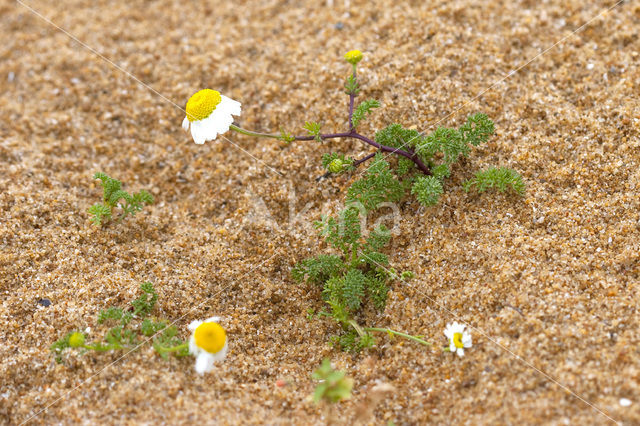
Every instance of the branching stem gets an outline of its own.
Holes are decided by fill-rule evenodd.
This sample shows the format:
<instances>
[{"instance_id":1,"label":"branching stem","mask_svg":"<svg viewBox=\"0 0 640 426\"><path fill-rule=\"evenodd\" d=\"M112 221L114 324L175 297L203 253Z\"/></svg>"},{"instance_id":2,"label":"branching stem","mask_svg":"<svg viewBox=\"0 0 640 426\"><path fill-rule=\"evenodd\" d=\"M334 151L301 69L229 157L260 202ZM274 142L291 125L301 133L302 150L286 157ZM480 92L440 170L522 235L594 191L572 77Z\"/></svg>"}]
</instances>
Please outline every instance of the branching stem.
<instances>
[{"instance_id":1,"label":"branching stem","mask_svg":"<svg viewBox=\"0 0 640 426\"><path fill-rule=\"evenodd\" d=\"M301 141L307 141L316 140L318 136L322 139L347 138L351 138L358 139L374 147L383 152L387 152L402 156L414 162L419 169L426 175L432 175L431 171L418 156L414 150L409 147L405 150L380 144L369 138L359 134L353 126L353 116L355 99L356 93L352 92L349 95L349 103L348 120L349 132L335 133L305 136L294 136L292 140ZM232 124L230 129L249 136L264 137L282 140L283 135L255 132L244 129ZM357 161L352 165L356 166L372 158L375 154L375 153L368 155L362 159ZM356 79L356 67L354 64L353 69L353 78Z\"/></svg>"},{"instance_id":2,"label":"branching stem","mask_svg":"<svg viewBox=\"0 0 640 426\"><path fill-rule=\"evenodd\" d=\"M343 138L353 138L358 139L376 148L381 151L396 154L412 160L423 173L427 175L432 175L431 171L422 161L415 152L412 153L401 149L379 144L373 140L362 135L353 130L353 131L341 133L322 134L319 136L323 139ZM295 140L302 141L307 141L314 140L315 136L294 136ZM365 159L365 161L373 157L372 155L371 157Z\"/></svg>"}]
</instances>

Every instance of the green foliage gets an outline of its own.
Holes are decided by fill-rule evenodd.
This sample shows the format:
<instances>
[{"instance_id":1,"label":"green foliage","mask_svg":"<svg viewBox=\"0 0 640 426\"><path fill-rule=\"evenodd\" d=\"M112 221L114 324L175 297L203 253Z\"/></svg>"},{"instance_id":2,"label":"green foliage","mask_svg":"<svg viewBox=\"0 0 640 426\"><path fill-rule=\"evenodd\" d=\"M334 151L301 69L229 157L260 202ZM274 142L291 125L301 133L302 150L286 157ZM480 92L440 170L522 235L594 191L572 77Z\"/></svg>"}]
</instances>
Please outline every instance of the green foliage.
<instances>
[{"instance_id":1,"label":"green foliage","mask_svg":"<svg viewBox=\"0 0 640 426\"><path fill-rule=\"evenodd\" d=\"M351 205L334 217L325 217L322 222L316 223L321 233L332 247L340 251L342 255L323 254L316 257L303 260L294 267L292 273L293 278L300 282L305 281L322 286L322 297L330 308L330 316L339 323L347 334L351 328L351 318L358 314L368 300L376 310L384 310L389 289L389 281L394 278L384 269L388 264L388 257L380 252L390 241L391 235L388 229L382 225L373 230L365 237L361 234L360 219L360 211ZM362 349L371 345L365 344L368 340L358 337L353 345L340 344L340 346L349 350ZM337 340L347 342L349 337L339 336Z\"/></svg>"},{"instance_id":2,"label":"green foliage","mask_svg":"<svg viewBox=\"0 0 640 426\"><path fill-rule=\"evenodd\" d=\"M341 335L332 337L332 344L344 351L354 353L354 354L375 346L375 339L372 334L365 332L361 335L352 329Z\"/></svg>"},{"instance_id":3,"label":"green foliage","mask_svg":"<svg viewBox=\"0 0 640 426\"><path fill-rule=\"evenodd\" d=\"M402 281L407 281L414 278L415 274L411 271L404 271L401 273L401 277L400 277Z\"/></svg>"},{"instance_id":4,"label":"green foliage","mask_svg":"<svg viewBox=\"0 0 640 426\"><path fill-rule=\"evenodd\" d=\"M130 321L133 317L130 312L125 312L120 308L113 307L109 307L108 309L100 311L98 317L98 323L101 324L108 320L112 320L121 321L122 325L126 326Z\"/></svg>"},{"instance_id":5,"label":"green foliage","mask_svg":"<svg viewBox=\"0 0 640 426\"><path fill-rule=\"evenodd\" d=\"M473 178L462 184L465 191L469 191L471 188L475 188L480 193L494 188L501 192L505 192L509 189L520 195L524 195L525 191L525 185L520 174L513 170L508 168L498 168L492 167L484 171L478 171Z\"/></svg>"},{"instance_id":6,"label":"green foliage","mask_svg":"<svg viewBox=\"0 0 640 426\"><path fill-rule=\"evenodd\" d=\"M344 157L344 154L336 153L324 153L322 159L322 163L323 167L332 173L339 173L350 170L353 170L353 159Z\"/></svg>"},{"instance_id":7,"label":"green foliage","mask_svg":"<svg viewBox=\"0 0 640 426\"><path fill-rule=\"evenodd\" d=\"M401 181L398 180L391 171L389 163L385 160L383 154L377 153L362 179L355 181L347 191L347 203L361 203L368 212L375 210L384 202L397 202L404 196L404 187Z\"/></svg>"},{"instance_id":8,"label":"green foliage","mask_svg":"<svg viewBox=\"0 0 640 426\"><path fill-rule=\"evenodd\" d=\"M354 95L354 96L358 94L360 90L359 85L355 76L355 75L351 74L347 79L347 81L345 85L346 93L346 94L350 95Z\"/></svg>"},{"instance_id":9,"label":"green foliage","mask_svg":"<svg viewBox=\"0 0 640 426\"><path fill-rule=\"evenodd\" d=\"M323 292L323 297L332 305L338 305L345 308L346 311L352 312L357 311L360 307L362 300L365 295L365 286L366 278L362 271L355 269L350 269L342 276L335 276L326 281Z\"/></svg>"},{"instance_id":10,"label":"green foliage","mask_svg":"<svg viewBox=\"0 0 640 426\"><path fill-rule=\"evenodd\" d=\"M278 137L278 139L286 143L289 143L295 140L295 138L292 134L288 132L282 127L280 127L280 134Z\"/></svg>"},{"instance_id":11,"label":"green foliage","mask_svg":"<svg viewBox=\"0 0 640 426\"><path fill-rule=\"evenodd\" d=\"M450 177L451 173L449 166L449 165L445 164L441 164L441 165L433 167L431 170L433 174L433 176L441 180Z\"/></svg>"},{"instance_id":12,"label":"green foliage","mask_svg":"<svg viewBox=\"0 0 640 426\"><path fill-rule=\"evenodd\" d=\"M91 221L96 225L100 226L112 220L115 209L119 207L122 211L118 219L119 222L129 215L134 215L143 208L145 204L152 204L154 200L152 195L146 191L142 190L132 195L121 189L123 184L118 180L113 178L101 172L96 172L93 179L100 179L103 190L103 202L95 204L88 209L88 212L91 216Z\"/></svg>"},{"instance_id":13,"label":"green foliage","mask_svg":"<svg viewBox=\"0 0 640 426\"><path fill-rule=\"evenodd\" d=\"M103 204L98 203L91 206L88 210L88 212L91 216L90 220L97 226L101 226L103 222L110 221L112 216L112 208Z\"/></svg>"},{"instance_id":14,"label":"green foliage","mask_svg":"<svg viewBox=\"0 0 640 426\"><path fill-rule=\"evenodd\" d=\"M326 240L329 244L343 253L345 257L355 252L359 249L361 236L361 231L359 211L356 207L349 206L339 213L337 218L331 217L323 217L322 221L315 224L320 231L320 235L324 236Z\"/></svg>"},{"instance_id":15,"label":"green foliage","mask_svg":"<svg viewBox=\"0 0 640 426\"><path fill-rule=\"evenodd\" d=\"M415 169L415 163L407 158L403 157L398 157L398 161L397 165L396 170L395 170L398 177L402 177L406 175Z\"/></svg>"},{"instance_id":16,"label":"green foliage","mask_svg":"<svg viewBox=\"0 0 640 426\"><path fill-rule=\"evenodd\" d=\"M458 129L439 127L433 132L418 141L415 145L415 150L425 162L429 163L433 161L434 157L442 155L445 164L450 165L456 162L460 156L468 156L470 150L469 145L477 146L487 141L494 131L494 124L486 115L478 113L468 117L467 122Z\"/></svg>"},{"instance_id":17,"label":"green foliage","mask_svg":"<svg viewBox=\"0 0 640 426\"><path fill-rule=\"evenodd\" d=\"M75 332L71 331L64 336L60 339L56 341L50 346L50 350L54 355L55 359L57 363L62 363L62 352L66 349L71 347L69 340L70 338Z\"/></svg>"},{"instance_id":18,"label":"green foliage","mask_svg":"<svg viewBox=\"0 0 640 426\"><path fill-rule=\"evenodd\" d=\"M388 279L387 274L379 273L367 274L366 287L367 295L373 303L376 309L381 310L385 307L388 295L389 288L386 283Z\"/></svg>"},{"instance_id":19,"label":"green foliage","mask_svg":"<svg viewBox=\"0 0 640 426\"><path fill-rule=\"evenodd\" d=\"M422 205L431 206L437 203L443 191L443 180L451 176L451 166L462 156L468 156L471 146L476 146L487 141L494 131L494 124L485 114L474 114L469 117L466 123L458 129L439 127L433 132L425 136L413 129L405 129L399 124L395 123L377 132L375 138L377 143L394 148L402 149L419 156L422 161L430 167L432 175L427 177L417 169L414 162L405 157L399 157L397 165L394 169L381 154L377 154L362 178L355 181L347 191L347 203L361 203L367 212L375 210L384 202L397 202L404 196L406 188L410 187L413 194ZM480 192L493 187L502 190L508 186L518 193L524 192L524 185L518 174L507 169L491 169L477 174L475 178L465 183L465 191L475 185Z\"/></svg>"},{"instance_id":20,"label":"green foliage","mask_svg":"<svg viewBox=\"0 0 640 426\"><path fill-rule=\"evenodd\" d=\"M292 271L292 277L298 281L303 281L306 277L308 282L311 282L317 284L322 284L331 277L336 275L343 269L343 261L341 257L334 255L319 255L318 257L305 259L295 265Z\"/></svg>"},{"instance_id":21,"label":"green foliage","mask_svg":"<svg viewBox=\"0 0 640 426\"><path fill-rule=\"evenodd\" d=\"M353 379L347 378L344 372L333 369L329 359L324 359L320 367L313 371L312 378L321 382L316 386L313 396L313 400L316 404L322 401L333 404L350 398L353 385Z\"/></svg>"},{"instance_id":22,"label":"green foliage","mask_svg":"<svg viewBox=\"0 0 640 426\"><path fill-rule=\"evenodd\" d=\"M153 336L155 334L166 327L166 323L163 321L158 322L145 318L142 322L140 326L140 330L143 335L147 337Z\"/></svg>"},{"instance_id":23,"label":"green foliage","mask_svg":"<svg viewBox=\"0 0 640 426\"><path fill-rule=\"evenodd\" d=\"M427 206L435 205L438 201L443 189L441 180L434 176L422 176L417 178L411 189L412 194L414 194L419 202L424 205Z\"/></svg>"},{"instance_id":24,"label":"green foliage","mask_svg":"<svg viewBox=\"0 0 640 426\"><path fill-rule=\"evenodd\" d=\"M306 281L322 286L322 298L330 308L330 314L342 327L342 333L334 338L335 343L347 351L358 351L374 345L375 341L370 332L383 332L407 338L421 344L429 344L421 338L383 328L360 327L355 320L363 308L372 305L380 311L385 307L390 281L397 279L410 280L414 275L409 272L396 273L389 265L389 258L381 251L390 242L390 232L381 226L363 238L360 219L379 208L385 202L397 203L410 191L422 205L431 206L438 202L444 190L444 181L450 177L457 161L470 154L471 148L487 142L494 132L494 124L485 114L477 113L469 116L464 124L458 128L439 127L427 134L393 123L375 133L375 143L355 131L360 123L370 115L373 109L381 106L376 100L366 100L358 105L352 113L348 132L330 135L326 133L325 138L349 137L359 139L377 147L378 151L374 156L370 154L358 161L346 158L344 154L336 153L324 154L321 165L332 173L340 173L373 158L367 168L347 189L345 208L337 216L325 217L315 225L331 248L338 251L339 255L325 254L299 262L293 269L292 276L298 281ZM477 174L463 185L465 190L473 188L480 192L493 188L503 191L509 188L521 194L525 191L521 176L511 170L494 168ZM360 90L356 75L355 61L353 72L347 79L345 87L351 103ZM305 127L311 136L318 137L321 127L316 123L306 123ZM395 161L386 161L390 155Z\"/></svg>"},{"instance_id":25,"label":"green foliage","mask_svg":"<svg viewBox=\"0 0 640 426\"><path fill-rule=\"evenodd\" d=\"M407 149L408 148L415 148L422 139L421 133L414 129L405 129L399 123L394 123L379 131L375 135L375 141L379 144L395 148Z\"/></svg>"},{"instance_id":26,"label":"green foliage","mask_svg":"<svg viewBox=\"0 0 640 426\"><path fill-rule=\"evenodd\" d=\"M131 302L134 309L134 316L140 315L138 316L144 317L148 315L153 309L157 301L158 296L153 286L150 282L146 282L141 285L142 294L139 298Z\"/></svg>"},{"instance_id":27,"label":"green foliage","mask_svg":"<svg viewBox=\"0 0 640 426\"><path fill-rule=\"evenodd\" d=\"M415 151L426 160L431 160L437 153L442 153L444 158L444 164L449 165L455 163L460 155L467 156L469 152L469 148L464 142L460 133L455 129L438 127L435 131L423 138L417 146Z\"/></svg>"},{"instance_id":28,"label":"green foliage","mask_svg":"<svg viewBox=\"0 0 640 426\"><path fill-rule=\"evenodd\" d=\"M373 252L381 250L385 246L390 242L391 238L391 232L383 225L381 225L372 231L366 239L365 247L368 252Z\"/></svg>"},{"instance_id":29,"label":"green foliage","mask_svg":"<svg viewBox=\"0 0 640 426\"><path fill-rule=\"evenodd\" d=\"M312 122L305 122L304 129L306 129L309 135L309 136L313 136L316 141L321 142L322 140L321 135L320 137L321 125L320 123Z\"/></svg>"},{"instance_id":30,"label":"green foliage","mask_svg":"<svg viewBox=\"0 0 640 426\"><path fill-rule=\"evenodd\" d=\"M462 126L459 129L463 142L475 146L477 146L488 141L489 137L494 133L494 124L485 114L477 113L467 118L467 122Z\"/></svg>"},{"instance_id":31,"label":"green foliage","mask_svg":"<svg viewBox=\"0 0 640 426\"><path fill-rule=\"evenodd\" d=\"M353 128L357 128L361 121L367 116L371 113L372 109L380 107L380 103L376 100L370 99L371 100L366 100L359 104L355 110L352 115L352 120L351 120Z\"/></svg>"},{"instance_id":32,"label":"green foliage","mask_svg":"<svg viewBox=\"0 0 640 426\"><path fill-rule=\"evenodd\" d=\"M174 326L170 326L163 329L164 331L155 338L153 342L153 346L157 353L164 359L168 359L170 353L173 353L177 357L183 357L189 355L188 344L186 343L178 337L178 329Z\"/></svg>"},{"instance_id":33,"label":"green foliage","mask_svg":"<svg viewBox=\"0 0 640 426\"><path fill-rule=\"evenodd\" d=\"M164 359L171 351L177 356L182 356L188 353L188 345L179 339L175 327L167 327L166 321L162 320L158 321L148 318L155 306L158 296L152 284L147 281L141 285L141 295L136 299L132 301L129 308L110 307L99 312L97 323L102 324L115 321L116 325L106 331L102 339L89 344L85 342L85 337L82 333L76 332L69 333L59 340L53 343L50 348L54 354L57 362L62 362L62 352L68 348L101 352L125 349L135 350L142 343L140 337L154 338L153 346Z\"/></svg>"}]
</instances>

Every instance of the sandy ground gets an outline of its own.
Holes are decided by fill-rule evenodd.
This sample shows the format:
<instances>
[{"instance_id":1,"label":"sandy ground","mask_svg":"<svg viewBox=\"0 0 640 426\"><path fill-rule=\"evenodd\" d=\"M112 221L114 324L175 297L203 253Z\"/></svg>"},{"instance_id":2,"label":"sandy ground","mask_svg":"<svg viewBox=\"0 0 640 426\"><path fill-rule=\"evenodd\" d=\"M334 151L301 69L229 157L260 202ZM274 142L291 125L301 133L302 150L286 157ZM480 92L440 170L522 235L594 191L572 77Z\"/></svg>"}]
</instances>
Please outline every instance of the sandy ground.
<instances>
[{"instance_id":1,"label":"sandy ground","mask_svg":"<svg viewBox=\"0 0 640 426\"><path fill-rule=\"evenodd\" d=\"M150 86L144 87L17 3L3 1L0 14L0 423L132 423L323 424L323 411L306 400L315 386L309 375L326 356L355 379L354 399L337 407L342 424L355 422L375 384L388 383L397 389L375 408L371 424L573 424L640 423L639 248L640 2L625 1L572 36L572 32L615 2L611 1L364 1L304 2L66 1L54 8L51 2L28 0L30 6ZM395 283L385 313L367 312L361 322L428 336L437 346L432 350L382 336L379 347L358 356L338 352L326 343L337 327L327 319L307 320L306 310L323 308L317 288L292 282L289 269L301 258L327 250L305 224L341 206L349 179L345 176L316 183L321 153L334 149L358 156L370 151L355 141L301 142L290 146L229 133L228 139L198 147L180 128L185 100L199 88L213 87L243 103L242 126L270 132L281 126L299 133L305 120L323 121L327 130L343 130L347 106L341 83L349 69L341 55L354 47L363 50L362 97L377 97L384 106L361 128L366 135L394 121L429 131L437 123L455 127L474 111L486 112L496 123L497 134L455 171L440 205L425 210L410 196L400 207L399 233L387 251L395 268L414 270L417 278L407 284ZM70 329L92 327L93 338L105 330L94 323L100 309L129 302L146 279L154 283L160 295L156 315L177 321L185 338L190 320L222 315L230 337L231 354L217 372L196 376L191 359L162 361L148 345L131 354L71 355L63 365L56 364L47 347ZM150 189L158 202L124 223L98 229L88 221L87 208L101 197L92 176L98 170L125 181L125 190ZM464 194L459 184L476 170L491 165L509 166L521 172L529 186L526 197ZM445 324L457 319L473 325L474 347L461 359L440 351ZM48 308L36 304L44 296L53 302Z\"/></svg>"}]
</instances>

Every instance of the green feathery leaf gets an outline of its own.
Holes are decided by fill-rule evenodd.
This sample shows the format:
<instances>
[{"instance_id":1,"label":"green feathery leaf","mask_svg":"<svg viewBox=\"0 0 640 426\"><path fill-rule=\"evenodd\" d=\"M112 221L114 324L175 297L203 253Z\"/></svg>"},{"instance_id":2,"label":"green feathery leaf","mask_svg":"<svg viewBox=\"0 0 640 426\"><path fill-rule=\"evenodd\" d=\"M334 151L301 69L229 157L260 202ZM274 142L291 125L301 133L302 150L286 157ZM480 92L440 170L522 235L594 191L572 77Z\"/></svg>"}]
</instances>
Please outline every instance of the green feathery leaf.
<instances>
[{"instance_id":1,"label":"green feathery leaf","mask_svg":"<svg viewBox=\"0 0 640 426\"><path fill-rule=\"evenodd\" d=\"M492 167L484 171L478 171L473 178L463 183L464 190L468 192L471 188L475 188L480 193L494 188L501 192L505 192L509 188L521 196L525 194L525 185L520 174L513 170L508 168L498 168Z\"/></svg>"},{"instance_id":2,"label":"green feathery leaf","mask_svg":"<svg viewBox=\"0 0 640 426\"><path fill-rule=\"evenodd\" d=\"M307 281L312 283L321 284L330 278L338 274L343 269L343 261L339 256L331 255L320 255L314 258L308 258L296 264L292 271L292 275L295 280L300 281L304 280L306 276Z\"/></svg>"},{"instance_id":3,"label":"green feathery leaf","mask_svg":"<svg viewBox=\"0 0 640 426\"><path fill-rule=\"evenodd\" d=\"M430 206L435 205L438 201L440 196L443 192L442 182L434 176L422 176L417 178L411 190L412 194L414 194L420 203L426 206Z\"/></svg>"},{"instance_id":4,"label":"green feathery leaf","mask_svg":"<svg viewBox=\"0 0 640 426\"><path fill-rule=\"evenodd\" d=\"M402 183L395 178L389 167L389 163L385 161L383 155L378 153L369 167L364 177L354 182L347 192L347 203L361 203L367 212L376 210L382 202L397 202L404 196L404 189Z\"/></svg>"},{"instance_id":5,"label":"green feathery leaf","mask_svg":"<svg viewBox=\"0 0 640 426\"><path fill-rule=\"evenodd\" d=\"M312 122L305 122L304 129L306 129L309 135L309 136L313 136L316 141L321 142L322 140L321 135L320 137L321 125L320 123Z\"/></svg>"},{"instance_id":6,"label":"green feathery leaf","mask_svg":"<svg viewBox=\"0 0 640 426\"><path fill-rule=\"evenodd\" d=\"M474 146L478 146L482 143L486 143L489 138L494 132L494 124L485 114L477 113L468 118L466 123L458 129L465 144L470 144Z\"/></svg>"},{"instance_id":7,"label":"green feathery leaf","mask_svg":"<svg viewBox=\"0 0 640 426\"><path fill-rule=\"evenodd\" d=\"M352 124L353 128L357 128L361 121L367 116L371 113L372 109L380 107L380 103L376 100L370 99L371 100L366 100L359 104L355 110L352 115Z\"/></svg>"}]
</instances>

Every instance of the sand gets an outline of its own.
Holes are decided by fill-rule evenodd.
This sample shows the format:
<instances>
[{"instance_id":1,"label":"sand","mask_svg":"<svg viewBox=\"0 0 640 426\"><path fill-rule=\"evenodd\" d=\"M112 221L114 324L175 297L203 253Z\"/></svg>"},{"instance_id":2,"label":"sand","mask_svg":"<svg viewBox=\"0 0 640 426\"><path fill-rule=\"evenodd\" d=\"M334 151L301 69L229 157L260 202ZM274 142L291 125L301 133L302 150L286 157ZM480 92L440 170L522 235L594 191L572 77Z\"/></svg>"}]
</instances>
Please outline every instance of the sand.
<instances>
[{"instance_id":1,"label":"sand","mask_svg":"<svg viewBox=\"0 0 640 426\"><path fill-rule=\"evenodd\" d=\"M611 1L364 1L302 2L66 1L61 4L31 0L28 5L110 60L109 64L19 3L4 2L0 7L0 423L181 424L324 424L325 412L306 399L315 386L309 375L326 356L355 380L353 398L335 407L340 423L401 424L573 424L640 423L639 249L640 123L640 3L626 0L573 35L573 31L615 3ZM323 309L318 288L293 282L289 273L296 261L328 250L307 224L341 207L351 177L343 176L316 182L322 153L336 149L356 157L371 152L357 141L283 143L228 133L228 139L197 146L180 127L183 106L193 92L209 86L243 103L240 125L254 130L303 132L304 120L323 121L326 131L345 129L347 101L341 86L348 69L341 56L354 47L366 53L360 68L362 98L376 98L384 105L360 129L368 135L394 121L429 132L437 125L458 126L474 111L484 112L496 122L496 135L455 169L439 205L425 209L409 196L399 206L398 234L386 252L397 270L412 270L417 277L408 283L395 283L383 314L369 310L358 319L364 324L425 335L433 349L381 335L378 347L359 355L342 353L327 344L338 327L328 319L307 320L307 309ZM155 315L175 322L186 339L188 322L219 314L230 337L230 354L214 373L198 377L191 358L162 361L147 344L132 354L69 354L64 364L56 364L48 346L68 331L90 327L91 339L106 331L95 322L98 311L111 305L125 306L145 280L154 283L160 296ZM123 181L127 190L149 189L157 202L136 216L101 229L91 224L86 209L101 198L94 172L103 171ZM519 170L527 184L527 196L464 193L459 183L490 164ZM455 319L471 325L474 344L462 359L442 351L444 326ZM373 417L362 416L373 387L389 383L396 389L373 408ZM42 297L52 301L48 308L37 303Z\"/></svg>"}]
</instances>

